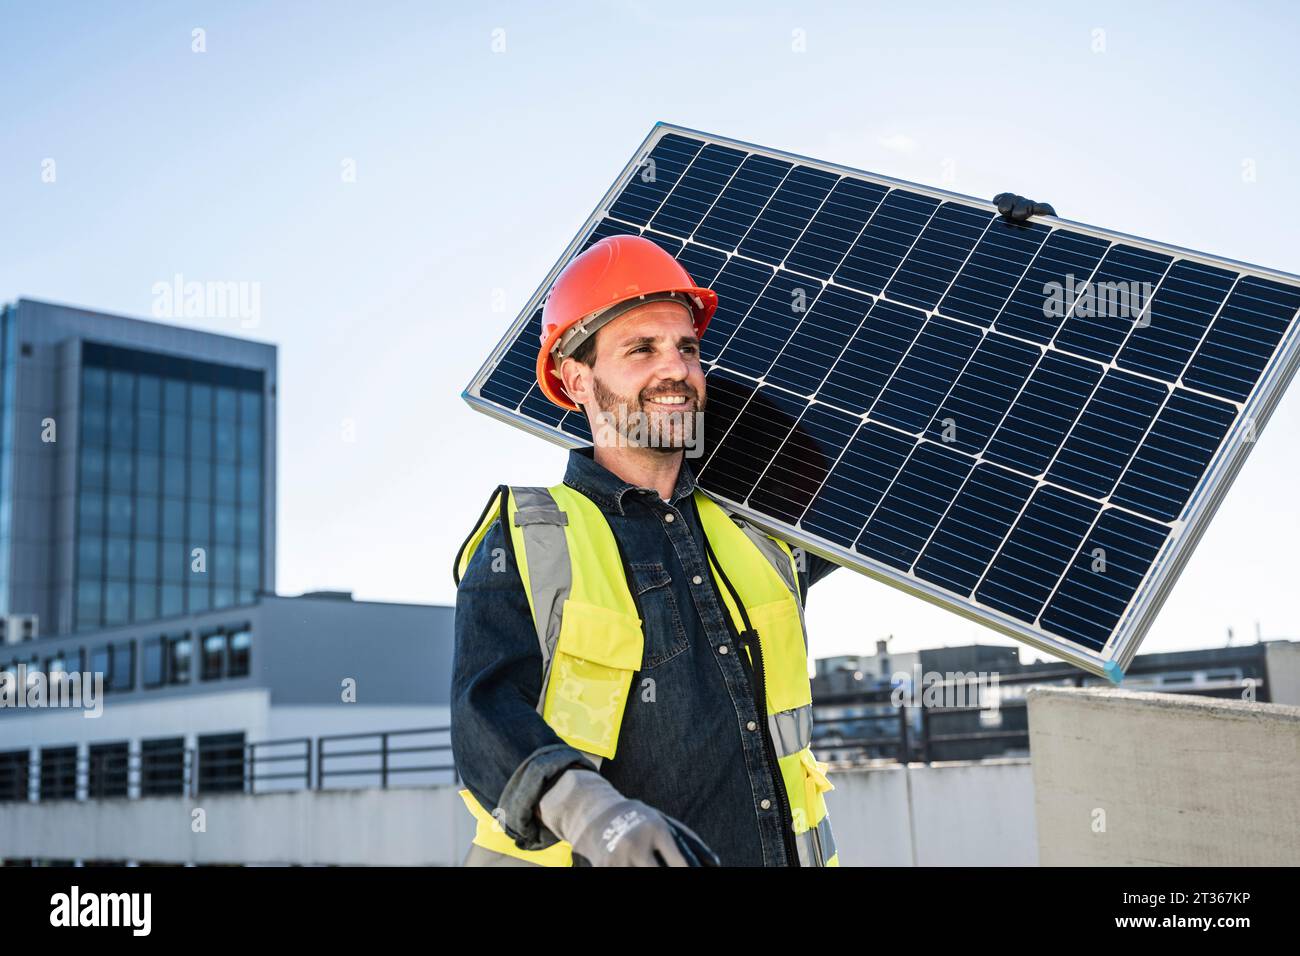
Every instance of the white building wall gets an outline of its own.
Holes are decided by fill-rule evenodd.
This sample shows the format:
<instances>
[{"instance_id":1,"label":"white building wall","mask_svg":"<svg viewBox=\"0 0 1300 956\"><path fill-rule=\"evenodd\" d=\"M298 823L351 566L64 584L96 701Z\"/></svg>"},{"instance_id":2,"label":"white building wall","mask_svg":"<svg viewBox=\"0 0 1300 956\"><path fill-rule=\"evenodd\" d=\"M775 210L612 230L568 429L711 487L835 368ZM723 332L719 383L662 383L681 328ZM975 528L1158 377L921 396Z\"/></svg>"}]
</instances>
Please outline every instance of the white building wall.
<instances>
[{"instance_id":1,"label":"white building wall","mask_svg":"<svg viewBox=\"0 0 1300 956\"><path fill-rule=\"evenodd\" d=\"M1028 697L1033 772L1041 861L1045 865L1188 865L1193 866L1300 865L1300 707L1113 689L1033 688Z\"/></svg>"},{"instance_id":2,"label":"white building wall","mask_svg":"<svg viewBox=\"0 0 1300 956\"><path fill-rule=\"evenodd\" d=\"M473 820L453 785L388 789L301 791L253 796L214 794L192 798L160 798L17 805L0 804L0 858L128 859L149 861L385 865L460 865L473 837ZM1029 768L1024 761L1003 761L993 765L885 767L831 773L836 789L826 794L842 865L1033 865L1033 815L1022 811L1033 802ZM206 832L193 833L195 808L203 809Z\"/></svg>"}]
</instances>

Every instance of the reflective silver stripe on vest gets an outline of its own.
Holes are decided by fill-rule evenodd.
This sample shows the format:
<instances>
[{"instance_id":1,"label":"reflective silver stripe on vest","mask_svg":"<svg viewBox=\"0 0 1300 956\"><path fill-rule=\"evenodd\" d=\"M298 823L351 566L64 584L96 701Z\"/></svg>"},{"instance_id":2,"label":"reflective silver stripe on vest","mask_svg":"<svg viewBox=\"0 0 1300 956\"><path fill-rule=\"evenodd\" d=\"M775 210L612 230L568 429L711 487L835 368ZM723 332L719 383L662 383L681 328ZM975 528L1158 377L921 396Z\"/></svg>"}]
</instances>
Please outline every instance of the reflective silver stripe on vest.
<instances>
[{"instance_id":1,"label":"reflective silver stripe on vest","mask_svg":"<svg viewBox=\"0 0 1300 956\"><path fill-rule=\"evenodd\" d=\"M795 839L800 867L824 866L836 853L835 843L831 831L829 813L815 826L795 835Z\"/></svg>"},{"instance_id":2,"label":"reflective silver stripe on vest","mask_svg":"<svg viewBox=\"0 0 1300 956\"><path fill-rule=\"evenodd\" d=\"M560 628L563 607L571 589L572 575L564 527L568 518L545 487L511 487L516 507L511 522L522 530L534 618L543 664L543 698L551 659Z\"/></svg>"},{"instance_id":3,"label":"reflective silver stripe on vest","mask_svg":"<svg viewBox=\"0 0 1300 956\"><path fill-rule=\"evenodd\" d=\"M823 866L836 855L837 850L831 829L829 813L827 813L814 829L818 840Z\"/></svg>"},{"instance_id":4,"label":"reflective silver stripe on vest","mask_svg":"<svg viewBox=\"0 0 1300 956\"><path fill-rule=\"evenodd\" d=\"M801 707L768 716L769 729L779 758L798 752L811 744L813 722L812 709L810 704Z\"/></svg>"},{"instance_id":5,"label":"reflective silver stripe on vest","mask_svg":"<svg viewBox=\"0 0 1300 956\"><path fill-rule=\"evenodd\" d=\"M554 651L560 631L564 604L570 593L572 582L572 571L565 528L569 515L560 509L549 489L542 487L512 487L510 491L517 506L511 522L522 530L536 628L542 660L543 676L536 711L543 713ZM598 755L581 751L599 769L603 758Z\"/></svg>"},{"instance_id":6,"label":"reflective silver stripe on vest","mask_svg":"<svg viewBox=\"0 0 1300 956\"><path fill-rule=\"evenodd\" d=\"M811 828L795 835L799 866L804 867L814 867L820 865L817 854L815 829Z\"/></svg>"}]
</instances>

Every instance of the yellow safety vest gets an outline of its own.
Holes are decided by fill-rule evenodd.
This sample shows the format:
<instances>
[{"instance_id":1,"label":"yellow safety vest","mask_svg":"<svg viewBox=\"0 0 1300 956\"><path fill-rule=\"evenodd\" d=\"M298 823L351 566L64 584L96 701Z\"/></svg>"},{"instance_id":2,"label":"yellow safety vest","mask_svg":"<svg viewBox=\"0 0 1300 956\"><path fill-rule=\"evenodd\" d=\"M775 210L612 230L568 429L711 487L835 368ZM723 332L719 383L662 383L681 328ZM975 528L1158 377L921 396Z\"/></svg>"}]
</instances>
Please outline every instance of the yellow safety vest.
<instances>
[{"instance_id":1,"label":"yellow safety vest","mask_svg":"<svg viewBox=\"0 0 1300 956\"><path fill-rule=\"evenodd\" d=\"M562 483L548 488L499 486L457 556L453 577L458 585L473 555L495 520L504 522L533 616L543 660L543 683L537 710L558 735L597 765L614 755L633 675L641 666L645 636L626 577L607 572L623 565L617 543L604 515L588 497ZM823 793L833 787L811 749L812 718L811 689L807 673L807 640L794 558L788 546L725 510L698 488L693 495L702 521L711 571L739 639L765 692L768 728L790 808L790 823L800 866L839 866ZM571 845L563 841L541 850L522 850L467 788L459 792L477 822L474 843L483 849L539 865L572 866Z\"/></svg>"}]
</instances>

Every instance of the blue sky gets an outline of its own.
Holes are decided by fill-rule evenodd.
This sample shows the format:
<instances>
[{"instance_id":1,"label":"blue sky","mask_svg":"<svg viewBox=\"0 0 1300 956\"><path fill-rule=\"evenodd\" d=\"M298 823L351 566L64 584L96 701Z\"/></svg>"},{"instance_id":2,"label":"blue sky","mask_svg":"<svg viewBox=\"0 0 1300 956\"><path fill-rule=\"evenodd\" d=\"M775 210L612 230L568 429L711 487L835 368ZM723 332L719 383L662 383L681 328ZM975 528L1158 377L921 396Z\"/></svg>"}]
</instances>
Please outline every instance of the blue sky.
<instances>
[{"instance_id":1,"label":"blue sky","mask_svg":"<svg viewBox=\"0 0 1300 956\"><path fill-rule=\"evenodd\" d=\"M549 484L561 478L565 452L468 410L458 394L657 119L981 197L1008 189L1052 202L1064 217L1298 273L1294 229L1300 210L1295 8L1286 4L950 4L446 3L107 4L0 4L0 301L24 295L149 318L155 283L173 279L260 282L261 321L249 330L233 319L173 320L178 324L270 341L280 346L279 589L342 587L373 600L452 602L451 557L496 483ZM1299 560L1300 386L1283 400L1143 646L1144 652L1221 645L1226 635L1300 638ZM1005 639L846 570L814 589L808 613L815 656L872 650L876 639L893 633L893 650ZM194 29L203 29L206 52L191 51ZM56 181L41 181L50 158Z\"/></svg>"}]
</instances>

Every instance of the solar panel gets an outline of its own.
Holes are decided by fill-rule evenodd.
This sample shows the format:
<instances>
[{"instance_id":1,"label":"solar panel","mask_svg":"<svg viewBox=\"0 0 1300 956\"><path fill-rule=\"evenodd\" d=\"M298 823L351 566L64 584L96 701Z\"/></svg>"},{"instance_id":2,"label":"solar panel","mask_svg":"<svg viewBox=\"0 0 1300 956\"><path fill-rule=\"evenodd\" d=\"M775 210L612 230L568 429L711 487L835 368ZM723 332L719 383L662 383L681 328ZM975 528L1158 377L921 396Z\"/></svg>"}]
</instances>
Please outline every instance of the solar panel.
<instances>
[{"instance_id":1,"label":"solar panel","mask_svg":"<svg viewBox=\"0 0 1300 956\"><path fill-rule=\"evenodd\" d=\"M702 487L774 534L1117 682L1300 361L1300 278L1049 216L1012 225L985 201L671 125L657 123L463 393L474 408L569 448L592 442L585 415L553 406L533 379L544 297L563 265L599 239L616 234L640 234L660 244L721 301L700 349L707 381L704 454L692 462Z\"/></svg>"}]
</instances>

